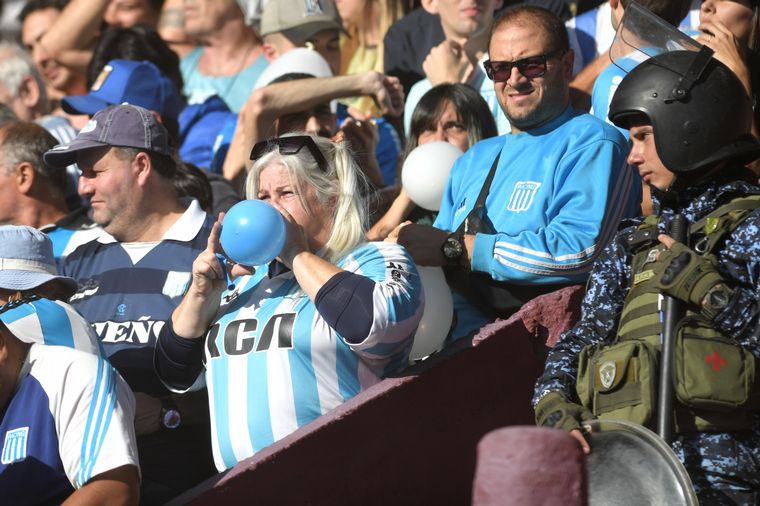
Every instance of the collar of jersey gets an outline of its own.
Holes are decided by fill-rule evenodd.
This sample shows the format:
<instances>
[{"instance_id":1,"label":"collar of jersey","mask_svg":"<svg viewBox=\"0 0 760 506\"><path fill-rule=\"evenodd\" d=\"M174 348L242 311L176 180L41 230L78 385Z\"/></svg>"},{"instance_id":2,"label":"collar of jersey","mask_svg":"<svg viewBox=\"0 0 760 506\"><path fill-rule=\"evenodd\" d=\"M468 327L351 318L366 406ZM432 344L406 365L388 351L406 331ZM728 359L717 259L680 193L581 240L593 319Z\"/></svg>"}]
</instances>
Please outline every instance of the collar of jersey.
<instances>
[{"instance_id":1,"label":"collar of jersey","mask_svg":"<svg viewBox=\"0 0 760 506\"><path fill-rule=\"evenodd\" d=\"M573 109L572 105L569 103L563 112L543 125L534 129L529 130L509 135L518 136L522 136L527 135L534 136L546 134L559 127L570 120L579 113Z\"/></svg>"},{"instance_id":2,"label":"collar of jersey","mask_svg":"<svg viewBox=\"0 0 760 506\"><path fill-rule=\"evenodd\" d=\"M290 269L278 260L276 259L269 263L268 268L268 276L270 279L279 275L290 271Z\"/></svg>"},{"instance_id":3,"label":"collar of jersey","mask_svg":"<svg viewBox=\"0 0 760 506\"><path fill-rule=\"evenodd\" d=\"M185 199L180 199L183 204L188 205L185 211L180 217L167 231L161 239L161 241L170 240L188 242L195 238L203 226L207 215L202 209L196 199ZM116 239L109 235L105 235L96 239L103 244L108 244L118 242Z\"/></svg>"}]
</instances>

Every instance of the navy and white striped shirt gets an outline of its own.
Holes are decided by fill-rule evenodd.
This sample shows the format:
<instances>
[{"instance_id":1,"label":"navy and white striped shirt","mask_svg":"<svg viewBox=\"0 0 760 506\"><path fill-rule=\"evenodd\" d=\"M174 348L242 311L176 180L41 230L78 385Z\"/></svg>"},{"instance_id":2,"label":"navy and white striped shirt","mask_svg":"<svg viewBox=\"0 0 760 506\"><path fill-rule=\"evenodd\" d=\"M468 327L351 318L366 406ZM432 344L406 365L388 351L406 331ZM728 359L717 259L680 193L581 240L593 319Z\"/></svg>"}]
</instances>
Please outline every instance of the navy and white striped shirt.
<instances>
[{"instance_id":1,"label":"navy and white striped shirt","mask_svg":"<svg viewBox=\"0 0 760 506\"><path fill-rule=\"evenodd\" d=\"M120 243L110 236L103 237L79 247L65 259L61 267L62 273L77 280L80 288L69 301L93 326L111 362L134 390L157 395L168 394L153 370L153 352L159 331L179 303L190 281L193 261L205 247L214 220L201 209L197 201L193 200L185 212L158 243Z\"/></svg>"}]
</instances>

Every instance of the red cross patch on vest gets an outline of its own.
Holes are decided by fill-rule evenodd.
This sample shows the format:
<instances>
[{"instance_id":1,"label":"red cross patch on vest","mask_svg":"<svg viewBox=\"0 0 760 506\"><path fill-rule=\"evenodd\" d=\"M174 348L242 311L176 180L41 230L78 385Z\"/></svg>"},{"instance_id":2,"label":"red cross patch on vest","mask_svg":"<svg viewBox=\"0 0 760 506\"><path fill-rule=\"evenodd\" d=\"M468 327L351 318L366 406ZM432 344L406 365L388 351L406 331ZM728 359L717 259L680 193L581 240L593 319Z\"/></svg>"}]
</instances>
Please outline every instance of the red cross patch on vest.
<instances>
[{"instance_id":1,"label":"red cross patch on vest","mask_svg":"<svg viewBox=\"0 0 760 506\"><path fill-rule=\"evenodd\" d=\"M705 362L712 367L713 371L719 372L721 367L725 366L728 362L722 357L720 355L716 350L712 354L705 357Z\"/></svg>"}]
</instances>

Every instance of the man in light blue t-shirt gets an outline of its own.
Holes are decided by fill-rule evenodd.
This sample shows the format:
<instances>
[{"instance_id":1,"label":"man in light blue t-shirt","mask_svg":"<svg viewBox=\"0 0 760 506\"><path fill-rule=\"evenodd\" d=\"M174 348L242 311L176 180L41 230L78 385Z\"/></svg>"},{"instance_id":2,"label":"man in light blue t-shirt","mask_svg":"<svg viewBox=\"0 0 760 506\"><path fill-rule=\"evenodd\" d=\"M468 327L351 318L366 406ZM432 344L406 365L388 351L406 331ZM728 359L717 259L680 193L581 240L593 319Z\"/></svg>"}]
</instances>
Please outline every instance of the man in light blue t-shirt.
<instances>
[{"instance_id":1,"label":"man in light blue t-shirt","mask_svg":"<svg viewBox=\"0 0 760 506\"><path fill-rule=\"evenodd\" d=\"M184 85L183 91L190 105L203 103L213 95L219 95L233 112L239 112L252 90L255 82L268 64L263 52L260 40L254 29L246 24L243 12L235 0L197 0L183 3L185 21L184 28L188 35L197 39L201 43L183 57L180 64Z\"/></svg>"}]
</instances>

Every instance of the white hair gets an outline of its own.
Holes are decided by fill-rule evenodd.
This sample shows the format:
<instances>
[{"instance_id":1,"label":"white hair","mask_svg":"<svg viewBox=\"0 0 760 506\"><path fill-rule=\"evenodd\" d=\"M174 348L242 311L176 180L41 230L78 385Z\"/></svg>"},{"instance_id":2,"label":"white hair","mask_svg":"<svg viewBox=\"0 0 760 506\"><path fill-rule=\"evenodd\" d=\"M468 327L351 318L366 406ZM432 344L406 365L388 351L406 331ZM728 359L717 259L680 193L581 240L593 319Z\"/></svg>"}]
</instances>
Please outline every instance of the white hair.
<instances>
[{"instance_id":1,"label":"white hair","mask_svg":"<svg viewBox=\"0 0 760 506\"><path fill-rule=\"evenodd\" d=\"M26 76L31 76L37 84L40 91L40 103L44 105L44 109L47 110L47 97L45 84L40 73L28 53L18 44L6 41L0 41L0 83L5 87L12 98L18 98L23 81Z\"/></svg>"},{"instance_id":2,"label":"white hair","mask_svg":"<svg viewBox=\"0 0 760 506\"><path fill-rule=\"evenodd\" d=\"M368 186L365 176L358 167L345 142L336 143L326 138L310 135L327 161L327 171L323 172L308 149L304 148L294 155L282 155L273 143L271 150L255 162L247 177L246 186L246 197L254 200L258 195L260 174L263 169L273 164L280 164L286 168L292 180L300 202L307 214L313 214L304 197L306 187L312 187L320 204L332 206L332 227L322 256L334 264L364 241L368 226L368 214L364 197ZM309 135L303 133L287 135Z\"/></svg>"}]
</instances>

